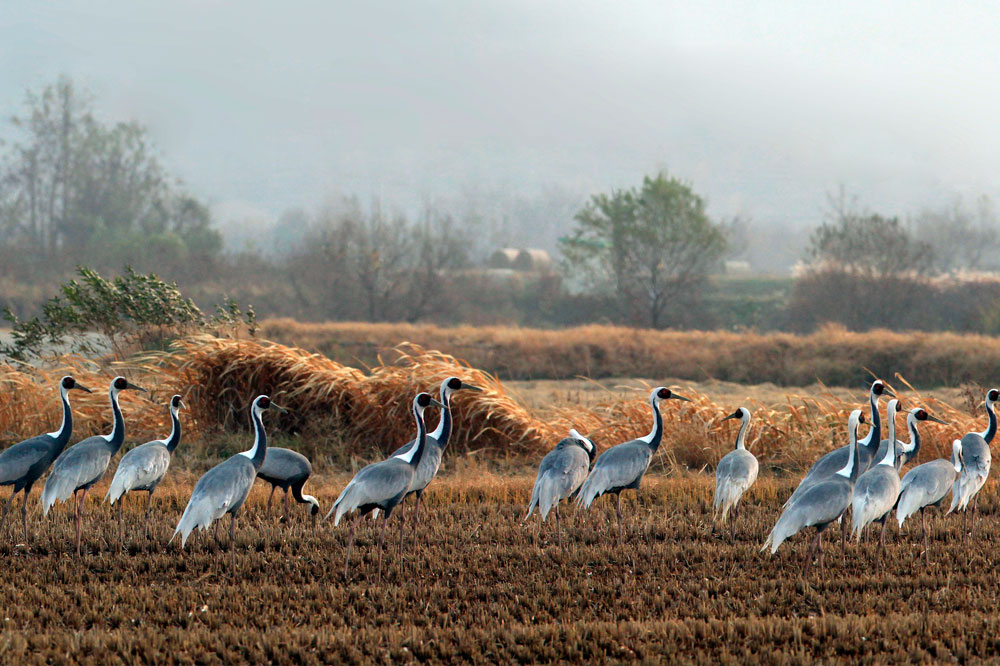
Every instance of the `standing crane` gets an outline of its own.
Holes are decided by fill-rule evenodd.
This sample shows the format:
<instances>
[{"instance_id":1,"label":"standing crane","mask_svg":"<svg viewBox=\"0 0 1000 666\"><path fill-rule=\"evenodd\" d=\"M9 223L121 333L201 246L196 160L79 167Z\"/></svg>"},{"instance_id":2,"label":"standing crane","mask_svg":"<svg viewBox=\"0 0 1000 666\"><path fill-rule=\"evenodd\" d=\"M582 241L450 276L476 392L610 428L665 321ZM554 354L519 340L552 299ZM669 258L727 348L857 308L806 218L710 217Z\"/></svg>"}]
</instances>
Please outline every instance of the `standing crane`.
<instances>
[{"instance_id":1,"label":"standing crane","mask_svg":"<svg viewBox=\"0 0 1000 666\"><path fill-rule=\"evenodd\" d=\"M871 413L871 427L865 438L859 441L859 451L860 469L862 473L869 468L880 446L881 440L881 423L879 409L879 400L884 394L895 398L895 393L881 380L875 380L870 387L869 398ZM789 506L809 485L830 477L844 467L850 457L850 445L846 445L826 454L812 466L793 493L785 503L784 507Z\"/></svg>"},{"instance_id":2,"label":"standing crane","mask_svg":"<svg viewBox=\"0 0 1000 666\"><path fill-rule=\"evenodd\" d=\"M850 415L848 424L851 455L844 466L832 476L809 486L792 502L787 505L760 550L769 549L773 555L784 541L804 528L812 526L816 527L816 535L807 553L805 570L807 573L812 561L814 551L818 553L821 571L823 567L822 536L824 530L841 518L850 505L853 489L861 471L860 452L857 436L858 425L865 422L862 410L853 410Z\"/></svg>"},{"instance_id":3,"label":"standing crane","mask_svg":"<svg viewBox=\"0 0 1000 666\"><path fill-rule=\"evenodd\" d=\"M657 387L650 393L649 400L653 414L653 428L648 435L611 447L599 457L593 469L581 488L577 497L577 503L588 509L596 498L606 493L613 493L616 498L616 510L618 521L619 543L623 538L622 517L620 494L624 489L638 489L653 456L662 441L663 423L660 407L661 402L670 399L689 401L689 399L673 392L667 387Z\"/></svg>"},{"instance_id":4,"label":"standing crane","mask_svg":"<svg viewBox=\"0 0 1000 666\"><path fill-rule=\"evenodd\" d=\"M954 484L951 505L947 514L959 509L965 513L964 522L967 526L968 520L967 509L969 501L974 499L973 514L977 513L978 493L987 480L990 471L992 455L989 445L997 432L997 418L995 412L995 404L1000 398L1000 390L993 388L986 393L985 406L988 416L988 426L983 432L966 434L961 438L962 450L962 470ZM975 530L975 516L972 529Z\"/></svg>"},{"instance_id":5,"label":"standing crane","mask_svg":"<svg viewBox=\"0 0 1000 666\"><path fill-rule=\"evenodd\" d=\"M109 395L113 416L113 428L109 435L88 437L69 448L58 457L42 491L41 500L44 516L57 501L65 501L73 494L75 501L75 538L77 555L81 554L81 539L83 508L87 491L103 477L112 458L120 448L125 438L125 423L119 404L119 394L125 390L148 391L131 383L120 375L111 381ZM82 494L77 498L79 490Z\"/></svg>"},{"instance_id":6,"label":"standing crane","mask_svg":"<svg viewBox=\"0 0 1000 666\"><path fill-rule=\"evenodd\" d=\"M568 437L563 439L541 461L527 511L525 522L537 507L544 523L549 512L554 509L556 522L557 542L561 546L560 520L558 504L578 491L587 477L590 467L594 460L596 449L592 441L578 433L575 429L571 429Z\"/></svg>"},{"instance_id":7,"label":"standing crane","mask_svg":"<svg viewBox=\"0 0 1000 666\"><path fill-rule=\"evenodd\" d=\"M360 470L340 494L326 515L324 521L336 510L335 527L343 516L357 509L359 514L351 524L350 534L343 575L346 580L357 525L363 516L376 509L383 511L383 521L379 536L378 579L381 580L382 559L386 524L393 510L402 500L409 490L426 448L426 434L424 411L432 405L445 410L444 404L434 399L428 393L420 393L413 399L412 410L417 426L416 444L405 452L382 461L370 464Z\"/></svg>"},{"instance_id":8,"label":"standing crane","mask_svg":"<svg viewBox=\"0 0 1000 666\"><path fill-rule=\"evenodd\" d=\"M121 522L121 514L124 501L123 495L132 491L147 491L146 518L150 512L152 494L165 476L171 461L171 456L181 440L181 426L179 418L179 411L184 405L180 395L173 395L168 405L171 422L171 433L164 439L151 441L136 447L125 454L120 461L105 498L113 505L119 500L119 522Z\"/></svg>"},{"instance_id":9,"label":"standing crane","mask_svg":"<svg viewBox=\"0 0 1000 666\"><path fill-rule=\"evenodd\" d=\"M194 488L191 497L170 541L180 533L182 537L181 548L183 549L190 534L196 528L204 529L227 514L231 516L230 529L230 543L234 544L237 514L249 494L266 454L267 446L267 436L262 420L264 411L272 407L281 411L288 411L274 403L265 395L260 395L253 401L250 412L255 434L253 447L246 451L236 454L212 468L199 479Z\"/></svg>"},{"instance_id":10,"label":"standing crane","mask_svg":"<svg viewBox=\"0 0 1000 666\"><path fill-rule=\"evenodd\" d=\"M413 513L412 530L415 539L419 508L423 492L439 471L444 451L447 447L452 429L451 398L456 391L463 389L481 393L482 389L453 376L444 380L440 387L440 403L444 405L436 429L426 435L425 449L406 496L416 495ZM392 453L390 458L403 455L417 444L412 440ZM400 540L402 540L403 516L400 505ZM376 519L380 510L375 509L372 515Z\"/></svg>"},{"instance_id":11,"label":"standing crane","mask_svg":"<svg viewBox=\"0 0 1000 666\"><path fill-rule=\"evenodd\" d=\"M13 485L13 492L3 507L0 517L0 528L2 528L15 495L23 490L22 517L25 539L27 543L27 501L34 483L44 474L61 453L71 438L73 427L73 417L68 395L70 390L80 390L92 394L92 390L80 384L71 376L64 376L59 383L59 388L62 405L62 423L57 431L37 436L20 442L11 446L0 453L0 486Z\"/></svg>"},{"instance_id":12,"label":"standing crane","mask_svg":"<svg viewBox=\"0 0 1000 666\"><path fill-rule=\"evenodd\" d=\"M737 517L739 502L742 496L754 483L758 475L759 465L755 456L746 449L745 441L751 418L751 413L746 407L741 407L722 420L740 419L741 422L734 449L721 458L716 469L716 483L713 509L715 513L721 512L721 522L725 524L730 509L733 513L733 519L730 524L731 538L735 542L735 521Z\"/></svg>"},{"instance_id":13,"label":"standing crane","mask_svg":"<svg viewBox=\"0 0 1000 666\"><path fill-rule=\"evenodd\" d=\"M928 549L928 541L925 509L929 507L941 507L962 469L962 441L957 439L953 441L951 459L937 459L920 465L908 471L901 481L901 493L896 508L899 528L907 518L918 510L921 514L922 539L924 546L924 554Z\"/></svg>"}]
</instances>

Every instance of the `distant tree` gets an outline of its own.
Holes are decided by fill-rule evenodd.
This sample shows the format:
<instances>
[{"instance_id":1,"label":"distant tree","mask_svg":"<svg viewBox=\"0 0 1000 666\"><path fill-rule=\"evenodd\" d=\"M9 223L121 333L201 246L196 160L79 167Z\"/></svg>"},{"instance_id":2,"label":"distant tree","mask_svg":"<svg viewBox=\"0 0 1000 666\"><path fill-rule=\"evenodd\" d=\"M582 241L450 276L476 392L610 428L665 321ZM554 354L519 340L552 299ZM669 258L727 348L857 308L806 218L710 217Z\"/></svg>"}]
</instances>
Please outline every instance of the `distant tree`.
<instances>
[{"instance_id":1,"label":"distant tree","mask_svg":"<svg viewBox=\"0 0 1000 666\"><path fill-rule=\"evenodd\" d=\"M913 233L896 218L861 210L841 192L830 200L830 210L826 219L813 231L806 253L809 264L805 273L796 280L788 310L789 318L788 327L794 330L810 330L825 322L837 322L855 331L879 327L892 328L921 328L925 310L920 304L926 304L932 292L925 277L934 272L934 251L929 244L914 237Z\"/></svg>"},{"instance_id":2,"label":"distant tree","mask_svg":"<svg viewBox=\"0 0 1000 666\"><path fill-rule=\"evenodd\" d=\"M912 223L915 237L934 248L934 268L939 271L974 271L1000 268L1000 224L995 205L989 197L984 195L978 198L971 206L961 199L957 199L947 206L939 209L925 209L915 216Z\"/></svg>"},{"instance_id":3,"label":"distant tree","mask_svg":"<svg viewBox=\"0 0 1000 666\"><path fill-rule=\"evenodd\" d=\"M657 328L683 321L684 310L692 307L699 299L710 268L720 259L727 245L723 229L707 217L704 201L684 182L661 173L654 177L645 177L641 187L595 195L575 217L576 225L571 235L560 240L561 249L569 270L580 276L591 288L613 292L627 317L635 324Z\"/></svg>"},{"instance_id":4,"label":"distant tree","mask_svg":"<svg viewBox=\"0 0 1000 666\"><path fill-rule=\"evenodd\" d=\"M433 313L441 304L450 272L467 264L467 235L450 216L428 210L420 222L412 223L403 215L386 215L377 204L366 212L354 199L345 206L327 206L317 217L299 250L289 255L286 264L293 287L307 306L323 301L328 316L339 319L350 318L378 321L400 320L415 321Z\"/></svg>"},{"instance_id":5,"label":"distant tree","mask_svg":"<svg viewBox=\"0 0 1000 666\"><path fill-rule=\"evenodd\" d=\"M0 242L19 248L45 266L57 266L60 258L107 267L129 262L141 268L155 264L161 270L197 271L213 261L221 248L221 238L213 228L207 206L181 190L158 161L145 129L136 122L103 124L93 116L89 95L79 92L71 80L63 78L38 93L28 92L25 114L11 118L11 123L21 134L10 145L0 164Z\"/></svg>"}]
</instances>

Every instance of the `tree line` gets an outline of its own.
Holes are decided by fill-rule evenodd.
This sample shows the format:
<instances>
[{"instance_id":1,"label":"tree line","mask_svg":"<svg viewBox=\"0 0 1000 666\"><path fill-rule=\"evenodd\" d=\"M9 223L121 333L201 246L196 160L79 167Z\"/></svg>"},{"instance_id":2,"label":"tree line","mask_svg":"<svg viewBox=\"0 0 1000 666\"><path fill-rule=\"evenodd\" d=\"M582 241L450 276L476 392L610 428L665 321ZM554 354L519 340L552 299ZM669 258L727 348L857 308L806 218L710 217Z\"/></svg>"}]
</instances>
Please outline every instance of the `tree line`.
<instances>
[{"instance_id":1,"label":"tree line","mask_svg":"<svg viewBox=\"0 0 1000 666\"><path fill-rule=\"evenodd\" d=\"M26 96L23 111L9 120L10 142L0 145L0 303L22 318L38 313L55 288L82 265L106 275L155 272L173 281L203 307L228 296L256 305L259 315L322 319L557 326L602 321L646 327L705 328L736 326L807 331L832 320L856 331L877 327L1000 331L1000 292L994 279L944 279L951 274L996 271L1000 266L1000 224L990 198L923 212L908 219L868 210L842 191L829 198L825 219L812 231L796 278L719 280L724 260L743 257L756 229L752 221L713 219L694 185L665 172L648 175L636 186L594 195L579 208L559 242L559 269L541 274L508 275L482 269L487 247L476 215L459 216L430 207L416 217L388 211L378 202L366 206L355 198L285 214L275 229L276 243L291 237L279 255L247 250L228 254L207 205L166 169L146 129L137 122L103 122L95 112L92 97L65 78Z\"/></svg>"}]
</instances>

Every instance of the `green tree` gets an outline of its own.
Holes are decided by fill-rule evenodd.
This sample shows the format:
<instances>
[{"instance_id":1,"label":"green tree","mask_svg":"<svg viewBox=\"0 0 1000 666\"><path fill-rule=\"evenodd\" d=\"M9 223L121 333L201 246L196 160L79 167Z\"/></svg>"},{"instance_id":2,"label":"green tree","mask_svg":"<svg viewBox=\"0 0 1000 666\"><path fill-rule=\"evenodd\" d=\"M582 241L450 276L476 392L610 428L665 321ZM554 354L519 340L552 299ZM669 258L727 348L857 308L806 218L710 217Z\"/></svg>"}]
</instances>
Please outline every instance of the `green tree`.
<instances>
[{"instance_id":1,"label":"green tree","mask_svg":"<svg viewBox=\"0 0 1000 666\"><path fill-rule=\"evenodd\" d=\"M704 200L684 182L660 172L656 177L645 177L641 187L593 196L590 201L575 217L576 225L571 235L559 241L566 265L592 288L612 292L628 318L635 324L657 328L683 321L683 312L696 304L703 290L709 270L720 259L726 248L726 237L720 225L711 221L706 213Z\"/></svg>"}]
</instances>

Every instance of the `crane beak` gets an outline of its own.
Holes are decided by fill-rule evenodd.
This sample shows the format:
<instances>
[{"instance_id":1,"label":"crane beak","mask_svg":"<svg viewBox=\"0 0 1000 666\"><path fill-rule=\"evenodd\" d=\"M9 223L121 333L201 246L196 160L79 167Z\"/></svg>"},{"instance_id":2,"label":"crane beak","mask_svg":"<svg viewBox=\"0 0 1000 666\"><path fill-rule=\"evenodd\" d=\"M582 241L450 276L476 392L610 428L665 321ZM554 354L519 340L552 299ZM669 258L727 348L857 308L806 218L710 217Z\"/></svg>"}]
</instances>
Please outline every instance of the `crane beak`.
<instances>
[{"instance_id":1,"label":"crane beak","mask_svg":"<svg viewBox=\"0 0 1000 666\"><path fill-rule=\"evenodd\" d=\"M928 414L927 419L928 420L936 422L940 424L946 425L950 425L949 423L939 418L932 415Z\"/></svg>"},{"instance_id":2,"label":"crane beak","mask_svg":"<svg viewBox=\"0 0 1000 666\"><path fill-rule=\"evenodd\" d=\"M884 385L883 389L883 393L891 397L897 397L897 395L891 388L886 385Z\"/></svg>"},{"instance_id":3,"label":"crane beak","mask_svg":"<svg viewBox=\"0 0 1000 666\"><path fill-rule=\"evenodd\" d=\"M692 400L691 399L672 392L670 398L675 399L683 401L692 402Z\"/></svg>"},{"instance_id":4,"label":"crane beak","mask_svg":"<svg viewBox=\"0 0 1000 666\"><path fill-rule=\"evenodd\" d=\"M130 382L126 381L126 389L136 390L141 392L148 393L148 389L143 388Z\"/></svg>"},{"instance_id":5,"label":"crane beak","mask_svg":"<svg viewBox=\"0 0 1000 666\"><path fill-rule=\"evenodd\" d=\"M89 388L82 385L76 382L73 388L78 389L84 391L88 393L93 393L92 389Z\"/></svg>"},{"instance_id":6,"label":"crane beak","mask_svg":"<svg viewBox=\"0 0 1000 666\"><path fill-rule=\"evenodd\" d=\"M476 392L482 392L485 390L480 387L474 385L468 384L463 382L462 388L470 390Z\"/></svg>"},{"instance_id":7,"label":"crane beak","mask_svg":"<svg viewBox=\"0 0 1000 666\"><path fill-rule=\"evenodd\" d=\"M733 413L723 418L722 421L731 420L736 419L741 417L742 416L738 413Z\"/></svg>"},{"instance_id":8,"label":"crane beak","mask_svg":"<svg viewBox=\"0 0 1000 666\"><path fill-rule=\"evenodd\" d=\"M444 404L437 400L432 398L430 401L430 406L436 406L442 409L447 409L447 408Z\"/></svg>"},{"instance_id":9,"label":"crane beak","mask_svg":"<svg viewBox=\"0 0 1000 666\"><path fill-rule=\"evenodd\" d=\"M288 413L290 410L272 401L270 404L270 408L274 408L283 413Z\"/></svg>"},{"instance_id":10,"label":"crane beak","mask_svg":"<svg viewBox=\"0 0 1000 666\"><path fill-rule=\"evenodd\" d=\"M181 400L179 400L178 403L178 408L188 409L187 405Z\"/></svg>"}]
</instances>

